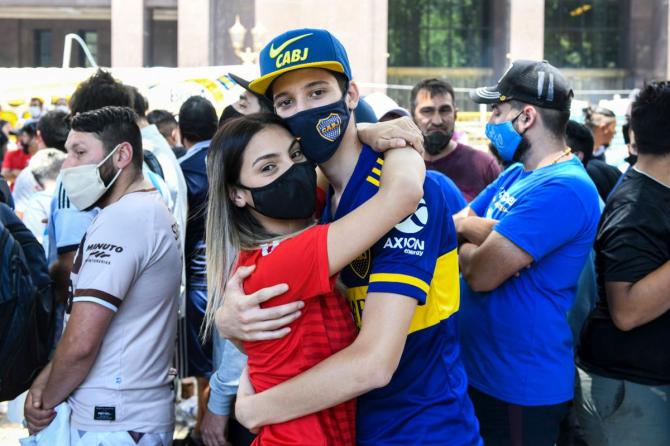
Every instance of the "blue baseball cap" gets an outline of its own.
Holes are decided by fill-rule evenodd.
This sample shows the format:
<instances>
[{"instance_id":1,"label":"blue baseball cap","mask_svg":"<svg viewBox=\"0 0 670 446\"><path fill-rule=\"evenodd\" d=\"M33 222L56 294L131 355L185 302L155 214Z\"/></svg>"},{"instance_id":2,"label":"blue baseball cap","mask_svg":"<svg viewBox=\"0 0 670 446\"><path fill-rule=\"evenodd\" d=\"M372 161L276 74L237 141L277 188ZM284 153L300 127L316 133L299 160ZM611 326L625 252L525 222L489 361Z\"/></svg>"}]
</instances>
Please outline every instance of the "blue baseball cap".
<instances>
[{"instance_id":1,"label":"blue baseball cap","mask_svg":"<svg viewBox=\"0 0 670 446\"><path fill-rule=\"evenodd\" d=\"M351 81L352 75L346 51L340 41L328 31L321 29L313 29L306 28L289 31L276 37L262 49L259 58L261 77L249 83L249 89L264 96L274 80L286 72L304 68L322 68L343 74Z\"/></svg>"}]
</instances>

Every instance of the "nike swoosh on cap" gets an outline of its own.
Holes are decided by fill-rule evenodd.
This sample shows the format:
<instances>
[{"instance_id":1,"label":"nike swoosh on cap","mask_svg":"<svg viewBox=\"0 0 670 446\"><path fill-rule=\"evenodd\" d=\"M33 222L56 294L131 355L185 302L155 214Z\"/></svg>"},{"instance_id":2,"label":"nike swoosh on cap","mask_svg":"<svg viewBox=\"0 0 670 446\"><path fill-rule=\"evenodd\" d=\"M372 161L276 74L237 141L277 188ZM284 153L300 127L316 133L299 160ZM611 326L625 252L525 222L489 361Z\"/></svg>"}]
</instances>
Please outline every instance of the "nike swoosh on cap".
<instances>
[{"instance_id":1,"label":"nike swoosh on cap","mask_svg":"<svg viewBox=\"0 0 670 446\"><path fill-rule=\"evenodd\" d=\"M273 47L274 43L272 44L270 49L269 50L269 56L273 59L277 57L288 45L305 37L312 35L314 33L308 33L306 34L300 35L290 39L285 42L276 49Z\"/></svg>"}]
</instances>

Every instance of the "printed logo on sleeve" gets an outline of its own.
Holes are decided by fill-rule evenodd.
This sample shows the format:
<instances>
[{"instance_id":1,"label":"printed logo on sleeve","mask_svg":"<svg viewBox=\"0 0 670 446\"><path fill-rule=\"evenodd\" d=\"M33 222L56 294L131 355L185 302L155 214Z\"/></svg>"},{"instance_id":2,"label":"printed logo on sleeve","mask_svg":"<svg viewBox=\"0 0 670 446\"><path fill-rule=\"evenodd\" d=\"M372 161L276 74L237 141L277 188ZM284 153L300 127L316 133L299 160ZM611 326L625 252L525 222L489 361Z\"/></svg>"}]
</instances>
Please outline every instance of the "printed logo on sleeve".
<instances>
[{"instance_id":1,"label":"printed logo on sleeve","mask_svg":"<svg viewBox=\"0 0 670 446\"><path fill-rule=\"evenodd\" d=\"M420 232L426 225L429 217L428 208L424 199L422 199L419 204L416 211L404 220L395 226L395 229L405 234L415 234ZM418 256L422 256L425 249L425 240L417 237L402 237L390 236L386 240L382 248L398 249L402 250L405 254Z\"/></svg>"},{"instance_id":2,"label":"printed logo on sleeve","mask_svg":"<svg viewBox=\"0 0 670 446\"><path fill-rule=\"evenodd\" d=\"M395 226L395 229L406 234L412 234L417 233L425 227L428 221L429 215L427 206L425 200L421 199L416 211L410 216Z\"/></svg>"},{"instance_id":3,"label":"printed logo on sleeve","mask_svg":"<svg viewBox=\"0 0 670 446\"><path fill-rule=\"evenodd\" d=\"M124 251L122 246L106 243L92 243L86 246L86 263L97 263L110 264L111 257Z\"/></svg>"}]
</instances>

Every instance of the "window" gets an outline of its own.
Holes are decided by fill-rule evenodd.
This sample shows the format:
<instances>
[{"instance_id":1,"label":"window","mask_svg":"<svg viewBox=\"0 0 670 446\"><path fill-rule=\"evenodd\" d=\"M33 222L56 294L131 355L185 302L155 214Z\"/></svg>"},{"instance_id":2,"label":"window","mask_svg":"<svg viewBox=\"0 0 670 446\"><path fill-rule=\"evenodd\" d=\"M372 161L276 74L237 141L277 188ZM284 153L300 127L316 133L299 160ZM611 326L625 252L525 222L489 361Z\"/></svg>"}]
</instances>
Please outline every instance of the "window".
<instances>
[{"instance_id":1,"label":"window","mask_svg":"<svg viewBox=\"0 0 670 446\"><path fill-rule=\"evenodd\" d=\"M47 67L52 65L52 30L36 29L34 31L34 66L41 67Z\"/></svg>"},{"instance_id":2,"label":"window","mask_svg":"<svg viewBox=\"0 0 670 446\"><path fill-rule=\"evenodd\" d=\"M586 2L582 0L545 0L545 58L555 66L581 68L616 68L622 66L625 53L629 0L592 0Z\"/></svg>"},{"instance_id":3,"label":"window","mask_svg":"<svg viewBox=\"0 0 670 446\"><path fill-rule=\"evenodd\" d=\"M85 42L93 58L97 62L98 60L98 31L91 31L81 30L77 33ZM79 56L79 66L84 67L89 67L91 66L87 59L83 49L80 49Z\"/></svg>"},{"instance_id":4,"label":"window","mask_svg":"<svg viewBox=\"0 0 670 446\"><path fill-rule=\"evenodd\" d=\"M389 66L398 67L406 66L423 67L489 67L491 63L492 32L491 13L492 0L389 0L388 45L390 55Z\"/></svg>"}]
</instances>

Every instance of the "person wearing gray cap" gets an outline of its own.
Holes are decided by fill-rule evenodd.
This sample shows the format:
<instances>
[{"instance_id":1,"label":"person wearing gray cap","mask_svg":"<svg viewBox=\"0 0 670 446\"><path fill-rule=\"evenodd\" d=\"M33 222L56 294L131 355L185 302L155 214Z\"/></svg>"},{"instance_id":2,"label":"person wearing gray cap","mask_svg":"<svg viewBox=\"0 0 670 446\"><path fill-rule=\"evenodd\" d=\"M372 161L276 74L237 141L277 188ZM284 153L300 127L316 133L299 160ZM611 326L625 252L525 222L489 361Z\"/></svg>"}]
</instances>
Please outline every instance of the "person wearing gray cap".
<instances>
[{"instance_id":1,"label":"person wearing gray cap","mask_svg":"<svg viewBox=\"0 0 670 446\"><path fill-rule=\"evenodd\" d=\"M474 102L491 104L492 114L485 132L505 160L518 162L507 169L456 217L460 245L459 262L462 273L460 327L463 359L468 373L469 391L480 425L482 437L487 445L508 445L549 446L555 444L561 422L573 397L574 377L573 340L566 316L575 298L578 279L593 243L600 214L597 191L578 159L566 148L565 133L573 93L561 72L546 62L516 60L494 86L475 89L470 95Z\"/></svg>"}]
</instances>

